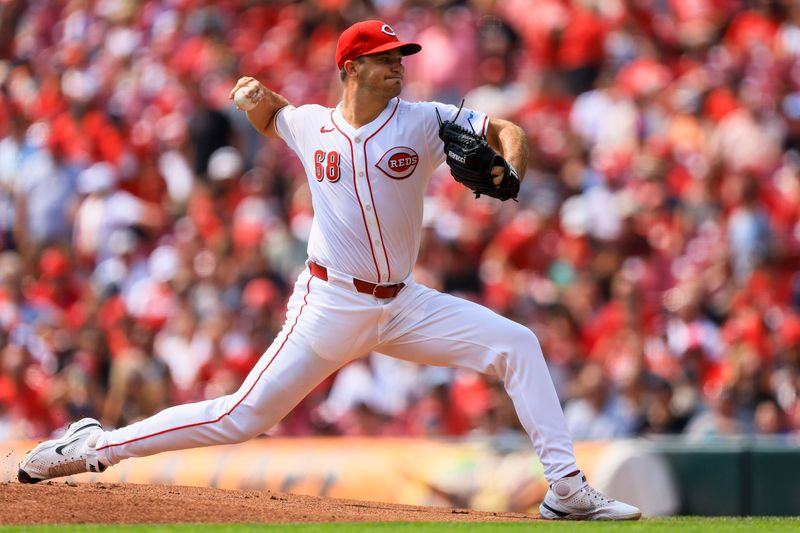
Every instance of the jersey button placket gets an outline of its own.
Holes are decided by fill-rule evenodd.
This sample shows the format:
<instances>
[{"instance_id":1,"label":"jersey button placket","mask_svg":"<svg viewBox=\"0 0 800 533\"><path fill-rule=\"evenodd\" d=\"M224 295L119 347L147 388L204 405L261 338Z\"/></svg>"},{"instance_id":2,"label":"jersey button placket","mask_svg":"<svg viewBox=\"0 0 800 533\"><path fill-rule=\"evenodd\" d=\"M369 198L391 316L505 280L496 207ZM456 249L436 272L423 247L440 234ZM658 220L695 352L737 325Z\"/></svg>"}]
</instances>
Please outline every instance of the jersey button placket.
<instances>
[{"instance_id":1,"label":"jersey button placket","mask_svg":"<svg viewBox=\"0 0 800 533\"><path fill-rule=\"evenodd\" d=\"M372 194L368 194L362 198L362 204L364 208L372 240L372 245L381 273L381 281L384 282L388 281L389 272L380 236L380 229L375 208L373 204L376 191L373 189ZM359 183L363 183L366 191L371 190L367 168L370 164L368 158L377 155L370 153L365 143L360 151L362 155L366 155L366 159L362 162L363 165L358 172L359 179ZM362 137L355 137L355 142L359 143ZM374 182L371 184L373 188L378 185Z\"/></svg>"},{"instance_id":2,"label":"jersey button placket","mask_svg":"<svg viewBox=\"0 0 800 533\"><path fill-rule=\"evenodd\" d=\"M385 282L388 278L388 268L382 247L381 239L379 238L380 230L372 202L369 180L365 169L369 162L365 159L364 148L355 150L355 167L361 169L356 171L357 180L358 184L359 196L371 239L370 244L378 265L379 273L381 282ZM352 139L357 144L361 144L362 140L361 136L357 136Z\"/></svg>"}]
</instances>

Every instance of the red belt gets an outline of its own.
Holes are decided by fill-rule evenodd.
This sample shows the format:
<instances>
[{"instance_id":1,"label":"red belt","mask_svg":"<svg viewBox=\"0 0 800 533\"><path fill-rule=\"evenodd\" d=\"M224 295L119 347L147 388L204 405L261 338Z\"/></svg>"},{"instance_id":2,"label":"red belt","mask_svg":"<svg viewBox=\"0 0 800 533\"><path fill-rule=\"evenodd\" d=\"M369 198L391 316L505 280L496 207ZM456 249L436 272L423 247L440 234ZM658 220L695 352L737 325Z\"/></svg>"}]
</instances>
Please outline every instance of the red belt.
<instances>
[{"instance_id":1,"label":"red belt","mask_svg":"<svg viewBox=\"0 0 800 533\"><path fill-rule=\"evenodd\" d=\"M377 298L384 299L393 298L405 287L404 283L388 285L381 285L354 278L353 279L353 284L358 292L372 295ZM327 268L312 261L309 261L309 268L312 275L327 282L328 278Z\"/></svg>"}]
</instances>

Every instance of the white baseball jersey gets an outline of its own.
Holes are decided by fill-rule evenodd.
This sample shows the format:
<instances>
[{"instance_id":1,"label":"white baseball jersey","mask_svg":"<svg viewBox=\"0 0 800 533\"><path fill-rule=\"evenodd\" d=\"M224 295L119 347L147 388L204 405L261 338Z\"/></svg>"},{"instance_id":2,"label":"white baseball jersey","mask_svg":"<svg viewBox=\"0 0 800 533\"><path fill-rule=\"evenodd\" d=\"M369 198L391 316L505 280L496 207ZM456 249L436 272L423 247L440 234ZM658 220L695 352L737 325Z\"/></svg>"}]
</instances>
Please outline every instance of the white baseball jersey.
<instances>
[{"instance_id":1,"label":"white baseball jersey","mask_svg":"<svg viewBox=\"0 0 800 533\"><path fill-rule=\"evenodd\" d=\"M124 459L190 447L239 442L270 429L326 377L348 362L372 351L423 364L468 368L501 378L551 482L577 470L572 445L557 396L536 336L527 328L470 301L436 291L414 281L410 274L418 252L424 195L431 173L445 158L438 134L437 109L444 120L456 118L457 108L437 103L407 103L395 97L374 121L355 130L336 110L314 105L282 108L275 119L278 133L298 155L305 168L313 194L314 220L308 248L310 258L327 269L327 279L312 275L310 268L301 271L288 304L285 325L236 393L220 398L173 407L127 427L104 433L97 442L97 451L103 464L112 465ZM352 278L383 284L406 283L392 299L359 292ZM459 124L485 134L488 121L486 115L465 109L458 116Z\"/></svg>"},{"instance_id":2,"label":"white baseball jersey","mask_svg":"<svg viewBox=\"0 0 800 533\"><path fill-rule=\"evenodd\" d=\"M395 97L376 119L358 129L353 128L341 115L341 104L333 109L317 105L286 106L277 113L275 125L279 134L298 156L304 167L311 188L315 215L308 244L308 256L318 263L364 280L384 284L406 281L417 259L423 212L423 198L433 171L444 162L445 157L438 133L437 110L443 121L456 119L464 127L485 135L489 117L475 111L433 102L413 103Z\"/></svg>"}]
</instances>

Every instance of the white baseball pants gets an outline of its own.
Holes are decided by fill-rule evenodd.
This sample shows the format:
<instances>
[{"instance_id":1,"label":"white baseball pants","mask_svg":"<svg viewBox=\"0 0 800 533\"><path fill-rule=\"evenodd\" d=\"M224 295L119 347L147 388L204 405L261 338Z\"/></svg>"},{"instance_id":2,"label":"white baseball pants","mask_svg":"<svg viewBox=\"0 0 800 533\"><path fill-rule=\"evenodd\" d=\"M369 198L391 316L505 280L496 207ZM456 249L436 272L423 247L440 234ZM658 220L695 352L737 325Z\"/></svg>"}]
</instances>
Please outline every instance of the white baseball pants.
<instances>
[{"instance_id":1,"label":"white baseball pants","mask_svg":"<svg viewBox=\"0 0 800 533\"><path fill-rule=\"evenodd\" d=\"M146 456L173 450L245 441L268 430L279 421L322 380L346 363L372 351L422 364L465 368L500 377L544 467L545 477L551 482L577 470L570 435L537 338L530 330L475 303L433 290L410 280L395 299L383 300L356 291L350 278L329 270L328 282L312 276L307 268L300 274L289 302L285 324L273 343L257 363L236 393L215 399L172 407L129 426L103 433L96 445L102 462L111 466L126 458Z\"/></svg>"}]
</instances>

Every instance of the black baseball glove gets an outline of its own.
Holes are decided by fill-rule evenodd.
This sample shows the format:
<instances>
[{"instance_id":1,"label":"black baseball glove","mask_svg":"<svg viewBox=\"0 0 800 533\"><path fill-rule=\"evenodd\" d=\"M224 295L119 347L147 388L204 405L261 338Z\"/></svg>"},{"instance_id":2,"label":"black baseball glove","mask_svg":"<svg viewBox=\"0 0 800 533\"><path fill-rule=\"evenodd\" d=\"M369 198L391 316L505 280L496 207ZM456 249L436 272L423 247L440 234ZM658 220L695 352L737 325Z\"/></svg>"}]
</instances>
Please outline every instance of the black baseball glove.
<instances>
[{"instance_id":1,"label":"black baseball glove","mask_svg":"<svg viewBox=\"0 0 800 533\"><path fill-rule=\"evenodd\" d=\"M490 196L504 201L510 199L516 200L520 186L519 179L516 172L506 160L492 149L485 137L464 128L451 121L442 121L439 116L439 136L444 143L444 150L447 163L455 180L472 190L477 198L483 195ZM499 185L494 185L493 167L504 167L503 178Z\"/></svg>"}]
</instances>

